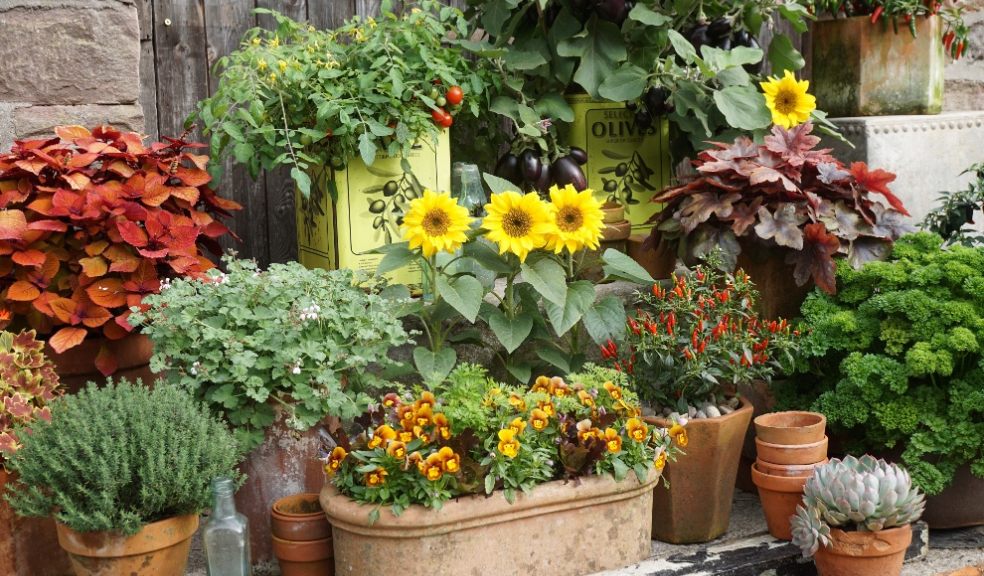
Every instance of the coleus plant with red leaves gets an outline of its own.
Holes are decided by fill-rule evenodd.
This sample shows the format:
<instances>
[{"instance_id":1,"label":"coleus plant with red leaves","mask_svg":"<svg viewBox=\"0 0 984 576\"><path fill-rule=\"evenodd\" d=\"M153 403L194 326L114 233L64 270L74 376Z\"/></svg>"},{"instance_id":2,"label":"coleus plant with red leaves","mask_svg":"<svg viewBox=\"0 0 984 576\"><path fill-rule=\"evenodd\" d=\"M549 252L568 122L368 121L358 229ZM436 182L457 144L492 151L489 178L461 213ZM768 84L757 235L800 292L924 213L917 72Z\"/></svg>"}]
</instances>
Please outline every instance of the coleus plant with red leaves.
<instances>
[{"instance_id":1,"label":"coleus plant with red leaves","mask_svg":"<svg viewBox=\"0 0 984 576\"><path fill-rule=\"evenodd\" d=\"M104 126L89 130L80 126L57 127L53 138L17 141L9 153L0 155L0 326L31 327L44 336L57 354L76 347L91 335L120 340L134 329L127 321L131 307L140 306L145 295L159 292L162 278L181 275L196 276L215 266L200 249L221 252L217 239L230 231L220 220L241 206L216 194L208 185L211 179L206 170L208 156L191 152L202 145L171 138L145 146L141 135ZM116 360L104 345L96 357L96 365L106 376L116 371Z\"/></svg>"},{"instance_id":2,"label":"coleus plant with red leaves","mask_svg":"<svg viewBox=\"0 0 984 576\"><path fill-rule=\"evenodd\" d=\"M741 136L731 144L716 143L714 148L701 152L694 164L697 172L680 185L665 190L652 199L666 207L650 221L655 222L650 242L665 241L677 247L679 256L687 262L704 257L715 247L721 248L725 267L733 270L742 247L779 247L786 250L786 262L792 264L796 283L802 286L811 280L827 293L836 293L835 256L845 256L855 268L868 261L884 257L895 239L913 229L903 218L909 215L902 203L887 187L896 176L883 170L870 170L864 162L855 162L849 168L830 155L830 149L816 149L821 139L813 134L811 122L787 130L776 125L761 145Z\"/></svg>"}]
</instances>

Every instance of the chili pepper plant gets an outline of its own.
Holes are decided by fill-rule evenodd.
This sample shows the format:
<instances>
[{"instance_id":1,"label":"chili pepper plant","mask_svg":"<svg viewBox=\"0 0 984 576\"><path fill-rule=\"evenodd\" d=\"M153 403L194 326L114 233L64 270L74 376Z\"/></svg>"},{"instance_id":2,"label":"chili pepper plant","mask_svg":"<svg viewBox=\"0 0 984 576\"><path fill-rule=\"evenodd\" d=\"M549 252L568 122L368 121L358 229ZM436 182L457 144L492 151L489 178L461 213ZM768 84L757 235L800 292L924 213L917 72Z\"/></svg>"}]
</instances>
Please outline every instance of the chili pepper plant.
<instances>
[{"instance_id":1,"label":"chili pepper plant","mask_svg":"<svg viewBox=\"0 0 984 576\"><path fill-rule=\"evenodd\" d=\"M670 285L654 284L649 292L640 293L636 310L628 316L626 340L621 348L612 341L603 346L602 354L616 369L626 373L634 389L643 400L658 408L669 408L685 414L691 406L724 404L724 394L737 385L757 380L769 380L776 372L793 370L798 349L799 335L786 320L763 320L755 312L756 291L747 274L740 270L733 274L720 272L712 265L700 265L691 270L674 274Z\"/></svg>"}]
</instances>

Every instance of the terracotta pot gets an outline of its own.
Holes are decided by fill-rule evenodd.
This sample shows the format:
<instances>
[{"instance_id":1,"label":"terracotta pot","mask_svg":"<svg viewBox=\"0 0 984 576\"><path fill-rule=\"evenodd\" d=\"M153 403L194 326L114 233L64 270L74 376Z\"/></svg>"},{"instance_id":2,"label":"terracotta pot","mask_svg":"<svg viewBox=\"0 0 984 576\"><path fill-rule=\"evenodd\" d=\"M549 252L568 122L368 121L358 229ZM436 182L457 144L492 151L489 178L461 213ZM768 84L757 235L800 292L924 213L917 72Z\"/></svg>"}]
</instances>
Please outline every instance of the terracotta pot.
<instances>
[{"instance_id":1,"label":"terracotta pot","mask_svg":"<svg viewBox=\"0 0 984 576\"><path fill-rule=\"evenodd\" d=\"M272 568L274 563L271 535L271 507L279 499L302 492L313 493L320 491L324 483L325 476L318 457L319 447L318 426L302 433L286 427L284 414L278 412L277 421L266 430L263 444L251 451L239 468L248 478L235 495L237 509L249 519L250 529L251 559L257 568Z\"/></svg>"},{"instance_id":2,"label":"terracotta pot","mask_svg":"<svg viewBox=\"0 0 984 576\"><path fill-rule=\"evenodd\" d=\"M334 561L332 540L331 536L319 540L303 541L296 541L286 540L273 536L272 541L274 554L277 558L280 566L281 576L334 576ZM325 515L321 513L322 519Z\"/></svg>"},{"instance_id":3,"label":"terracotta pot","mask_svg":"<svg viewBox=\"0 0 984 576\"><path fill-rule=\"evenodd\" d=\"M984 492L984 480L972 475L969 464L958 469L954 477L953 483L939 494L926 498L926 508L922 518L933 529L948 529L984 525L984 500L981 496Z\"/></svg>"},{"instance_id":4,"label":"terracotta pot","mask_svg":"<svg viewBox=\"0 0 984 576\"><path fill-rule=\"evenodd\" d=\"M644 234L633 234L627 240L627 254L640 265L656 280L669 278L675 267L676 259L676 254L673 248L663 241L656 244L654 249L646 249L645 244L648 237Z\"/></svg>"},{"instance_id":5,"label":"terracotta pot","mask_svg":"<svg viewBox=\"0 0 984 576\"><path fill-rule=\"evenodd\" d=\"M804 478L812 476L815 468L829 462L828 458L817 463L802 465L788 465L768 463L761 460L756 460L754 464L758 471L764 474L774 476L792 478Z\"/></svg>"},{"instance_id":6,"label":"terracotta pot","mask_svg":"<svg viewBox=\"0 0 984 576\"><path fill-rule=\"evenodd\" d=\"M627 219L612 223L606 223L602 231L602 236L601 241L602 245L620 243L624 243L629 237L631 233L631 224Z\"/></svg>"},{"instance_id":7,"label":"terracotta pot","mask_svg":"<svg viewBox=\"0 0 984 576\"><path fill-rule=\"evenodd\" d=\"M751 420L752 406L743 400L739 409L727 415L716 418L690 420L686 427L689 442L684 454L667 466L665 472L669 488L662 486L655 488L652 521L653 538L663 541L678 544L710 541L725 533L729 524L738 465L743 439ZM660 426L669 426L668 422L660 418L648 417L647 422Z\"/></svg>"},{"instance_id":8,"label":"terracotta pot","mask_svg":"<svg viewBox=\"0 0 984 576\"><path fill-rule=\"evenodd\" d=\"M623 205L612 202L607 202L602 206L603 216L603 223L608 224L618 223L624 221L625 221L625 211Z\"/></svg>"},{"instance_id":9,"label":"terracotta pot","mask_svg":"<svg viewBox=\"0 0 984 576\"><path fill-rule=\"evenodd\" d=\"M785 263L785 258L790 250L782 247L772 247L743 238L739 240L741 251L737 260L737 266L745 271L755 284L760 296L756 307L761 315L768 319L793 318L800 316L800 307L813 287L812 281L803 286L797 286L793 273L793 265Z\"/></svg>"},{"instance_id":10,"label":"terracotta pot","mask_svg":"<svg viewBox=\"0 0 984 576\"><path fill-rule=\"evenodd\" d=\"M915 34L910 34L903 25L896 30L889 17L872 26L868 16L820 20L812 25L813 63L812 72L816 98L832 117L939 114L943 108L945 59L942 39L945 24L938 16L914 18Z\"/></svg>"},{"instance_id":11,"label":"terracotta pot","mask_svg":"<svg viewBox=\"0 0 984 576\"><path fill-rule=\"evenodd\" d=\"M60 379L61 386L69 393L76 393L88 382L105 383L106 378L96 367L94 361L103 345L107 346L115 355L119 367L113 378L126 378L132 381L139 379L145 384L151 384L157 377L149 368L149 362L153 352L153 344L149 338L140 334L131 334L122 339L114 341L101 338L88 338L80 345L61 354L56 353L46 344L46 355L52 360Z\"/></svg>"},{"instance_id":12,"label":"terracotta pot","mask_svg":"<svg viewBox=\"0 0 984 576\"><path fill-rule=\"evenodd\" d=\"M827 458L828 439L825 435L822 440L810 444L796 445L784 445L765 442L758 438L755 439L757 454L759 460L775 464L814 464Z\"/></svg>"},{"instance_id":13,"label":"terracotta pot","mask_svg":"<svg viewBox=\"0 0 984 576\"><path fill-rule=\"evenodd\" d=\"M792 540L790 519L795 513L797 505L801 503L803 495L803 488L809 477L786 477L769 475L761 472L757 463L751 470L753 481L757 487L763 511L765 515L769 533L774 537L781 540Z\"/></svg>"},{"instance_id":14,"label":"terracotta pot","mask_svg":"<svg viewBox=\"0 0 984 576\"><path fill-rule=\"evenodd\" d=\"M813 557L819 576L898 576L901 572L906 551L912 540L911 525L876 532L846 532L836 528L831 530L832 547L821 546Z\"/></svg>"},{"instance_id":15,"label":"terracotta pot","mask_svg":"<svg viewBox=\"0 0 984 576\"><path fill-rule=\"evenodd\" d=\"M69 576L74 574L68 555L59 546L55 523L51 517L41 518L25 518L17 516L8 502L0 496L0 573L6 576ZM15 476L9 473L0 466L0 495L5 492L8 484L15 481Z\"/></svg>"},{"instance_id":16,"label":"terracotta pot","mask_svg":"<svg viewBox=\"0 0 984 576\"><path fill-rule=\"evenodd\" d=\"M758 416L753 420L757 437L764 442L782 445L802 445L815 443L823 440L825 433L826 419L825 415L819 413L800 411L785 411L765 414Z\"/></svg>"},{"instance_id":17,"label":"terracotta pot","mask_svg":"<svg viewBox=\"0 0 984 576\"><path fill-rule=\"evenodd\" d=\"M324 514L319 501L319 493L306 493L288 496L275 502L271 509L271 532L273 536L284 540L295 541L308 541L319 540L331 537L331 527Z\"/></svg>"},{"instance_id":18,"label":"terracotta pot","mask_svg":"<svg viewBox=\"0 0 984 576\"><path fill-rule=\"evenodd\" d=\"M647 480L641 484L633 473L619 483L608 475L586 477L577 482L557 481L537 486L529 494L520 493L512 505L499 493L464 497L446 502L439 512L416 505L395 517L387 506L381 509L379 520L370 526L369 515L374 506L363 506L342 495L329 483L321 492L321 503L333 527L333 543L338 576L432 576L436 574L534 574L538 576L567 576L607 570L638 562L651 555L650 524L653 491L660 474L652 469ZM584 537L591 534L602 535L602 539L587 544Z\"/></svg>"},{"instance_id":19,"label":"terracotta pot","mask_svg":"<svg viewBox=\"0 0 984 576\"><path fill-rule=\"evenodd\" d=\"M141 531L131 537L107 532L79 533L57 522L58 539L61 546L70 556L73 568L77 576L142 575L165 576L184 576L192 538L199 525L199 515L187 515L170 518L146 525Z\"/></svg>"}]
</instances>

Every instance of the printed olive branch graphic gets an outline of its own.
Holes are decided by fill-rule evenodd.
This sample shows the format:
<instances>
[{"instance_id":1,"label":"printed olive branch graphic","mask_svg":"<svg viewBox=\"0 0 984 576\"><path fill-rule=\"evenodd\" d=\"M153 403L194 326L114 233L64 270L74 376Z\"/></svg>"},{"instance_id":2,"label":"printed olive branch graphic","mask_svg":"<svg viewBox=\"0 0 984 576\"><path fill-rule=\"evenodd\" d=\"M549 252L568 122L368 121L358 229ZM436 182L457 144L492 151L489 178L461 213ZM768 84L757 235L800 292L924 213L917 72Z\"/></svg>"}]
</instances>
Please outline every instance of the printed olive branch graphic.
<instances>
[{"instance_id":1,"label":"printed olive branch graphic","mask_svg":"<svg viewBox=\"0 0 984 576\"><path fill-rule=\"evenodd\" d=\"M326 192L326 184L333 198L338 197L335 188L335 169L330 166L325 166L313 172L311 180L315 183L309 195L306 199L303 194L299 194L302 217L301 225L306 239L310 244L317 230L316 221L327 214L322 206Z\"/></svg>"},{"instance_id":2,"label":"printed olive branch graphic","mask_svg":"<svg viewBox=\"0 0 984 576\"><path fill-rule=\"evenodd\" d=\"M626 206L628 212L628 206L641 203L633 194L658 190L649 181L650 176L654 175L654 171L649 167L638 151L633 152L631 156L609 150L602 150L602 154L609 159L618 162L613 165L603 167L598 170L599 174L613 174L614 178L602 177L604 191L609 194L605 201L614 202Z\"/></svg>"},{"instance_id":3,"label":"printed olive branch graphic","mask_svg":"<svg viewBox=\"0 0 984 576\"><path fill-rule=\"evenodd\" d=\"M404 215L410 201L422 196L423 188L416 176L404 167L404 173L387 171L376 167L367 167L368 171L375 176L382 178L390 178L384 184L373 186L364 191L367 195L368 211L375 216L373 223L373 230L382 230L385 236L385 244L392 244L395 238L399 238ZM375 197L382 193L382 198Z\"/></svg>"}]
</instances>

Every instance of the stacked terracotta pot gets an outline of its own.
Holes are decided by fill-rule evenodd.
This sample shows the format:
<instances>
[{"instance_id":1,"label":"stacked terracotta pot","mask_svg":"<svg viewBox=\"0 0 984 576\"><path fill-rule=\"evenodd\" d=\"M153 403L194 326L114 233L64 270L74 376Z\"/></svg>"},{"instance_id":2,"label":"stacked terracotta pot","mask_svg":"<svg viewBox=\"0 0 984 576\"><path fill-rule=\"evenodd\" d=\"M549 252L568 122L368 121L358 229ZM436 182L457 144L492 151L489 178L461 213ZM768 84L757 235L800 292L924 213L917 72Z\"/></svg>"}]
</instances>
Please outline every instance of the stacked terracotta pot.
<instances>
[{"instance_id":1,"label":"stacked terracotta pot","mask_svg":"<svg viewBox=\"0 0 984 576\"><path fill-rule=\"evenodd\" d=\"M802 498L804 486L808 478L813 475L815 467L827 462L828 439L825 433L826 418L823 414L808 412L790 411L765 414L755 418L757 460L752 468L752 478L758 490L770 534L780 540L792 540L790 520Z\"/></svg>"},{"instance_id":2,"label":"stacked terracotta pot","mask_svg":"<svg viewBox=\"0 0 984 576\"><path fill-rule=\"evenodd\" d=\"M271 513L271 528L274 554L278 559L282 576L332 576L334 572L334 559L332 539L332 529L321 507L318 494L298 494L280 499L273 505Z\"/></svg>"}]
</instances>

